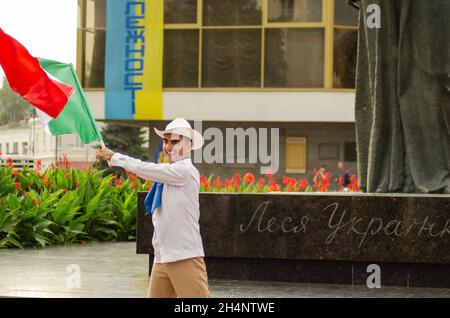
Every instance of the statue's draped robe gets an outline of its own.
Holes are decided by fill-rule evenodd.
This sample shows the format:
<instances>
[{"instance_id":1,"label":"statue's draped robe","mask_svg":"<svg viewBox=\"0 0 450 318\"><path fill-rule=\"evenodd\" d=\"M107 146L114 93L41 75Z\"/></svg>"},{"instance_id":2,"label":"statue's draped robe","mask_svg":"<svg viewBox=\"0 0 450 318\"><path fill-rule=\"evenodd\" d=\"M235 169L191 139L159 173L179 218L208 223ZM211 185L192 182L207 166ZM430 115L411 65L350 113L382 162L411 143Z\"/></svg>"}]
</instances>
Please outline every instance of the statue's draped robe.
<instances>
[{"instance_id":1,"label":"statue's draped robe","mask_svg":"<svg viewBox=\"0 0 450 318\"><path fill-rule=\"evenodd\" d=\"M397 192L450 193L450 0L354 0L355 4L360 7L359 21L358 56L356 82L356 103L355 107L358 159L358 172L362 189L368 192ZM381 10L381 28L368 28L365 21L370 15L366 7L371 4L377 4Z\"/></svg>"}]
</instances>

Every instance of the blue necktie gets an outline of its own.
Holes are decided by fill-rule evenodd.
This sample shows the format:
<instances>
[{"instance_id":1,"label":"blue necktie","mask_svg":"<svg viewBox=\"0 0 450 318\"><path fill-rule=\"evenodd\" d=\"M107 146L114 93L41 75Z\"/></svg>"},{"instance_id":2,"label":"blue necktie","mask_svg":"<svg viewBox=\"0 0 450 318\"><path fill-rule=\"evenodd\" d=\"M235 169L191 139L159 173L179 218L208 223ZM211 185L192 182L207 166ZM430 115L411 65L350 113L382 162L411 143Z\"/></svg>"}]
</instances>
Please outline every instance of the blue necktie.
<instances>
[{"instance_id":1,"label":"blue necktie","mask_svg":"<svg viewBox=\"0 0 450 318\"><path fill-rule=\"evenodd\" d=\"M164 184L159 182L155 182L145 198L144 204L146 209L146 214L153 214L154 210L161 205L162 199L163 186Z\"/></svg>"}]
</instances>

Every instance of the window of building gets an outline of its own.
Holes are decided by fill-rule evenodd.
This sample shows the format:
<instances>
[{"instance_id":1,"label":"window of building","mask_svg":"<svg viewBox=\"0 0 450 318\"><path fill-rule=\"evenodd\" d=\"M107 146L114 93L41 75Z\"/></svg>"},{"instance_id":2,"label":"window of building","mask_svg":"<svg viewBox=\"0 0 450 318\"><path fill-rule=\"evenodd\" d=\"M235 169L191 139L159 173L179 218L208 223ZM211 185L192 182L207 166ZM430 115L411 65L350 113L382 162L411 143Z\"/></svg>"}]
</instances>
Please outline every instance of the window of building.
<instances>
[{"instance_id":1,"label":"window of building","mask_svg":"<svg viewBox=\"0 0 450 318\"><path fill-rule=\"evenodd\" d=\"M265 64L265 87L293 88L297 87L318 88L323 87L324 73L323 69L324 63L324 34L323 29L310 28L298 29L277 29L266 29Z\"/></svg>"},{"instance_id":2,"label":"window of building","mask_svg":"<svg viewBox=\"0 0 450 318\"><path fill-rule=\"evenodd\" d=\"M355 86L356 65L357 53L357 30L358 10L349 5L347 0L334 0L334 18L333 41L333 88L354 88Z\"/></svg>"},{"instance_id":3,"label":"window of building","mask_svg":"<svg viewBox=\"0 0 450 318\"><path fill-rule=\"evenodd\" d=\"M261 33L261 29L208 29L203 31L202 82L202 87L260 87L260 72L261 68L260 61Z\"/></svg>"},{"instance_id":4,"label":"window of building","mask_svg":"<svg viewBox=\"0 0 450 318\"><path fill-rule=\"evenodd\" d=\"M84 144L81 140L79 136L76 135L74 136L75 140L75 148L82 149L84 148Z\"/></svg>"},{"instance_id":5,"label":"window of building","mask_svg":"<svg viewBox=\"0 0 450 318\"><path fill-rule=\"evenodd\" d=\"M164 24L191 23L197 23L197 0L165 0L164 5Z\"/></svg>"},{"instance_id":6,"label":"window of building","mask_svg":"<svg viewBox=\"0 0 450 318\"><path fill-rule=\"evenodd\" d=\"M104 87L104 76L105 54L105 43L106 31L97 29L87 29L82 31L82 40L84 43L84 49L82 53L83 65L84 65L82 79L85 87L94 88L99 88Z\"/></svg>"},{"instance_id":7,"label":"window of building","mask_svg":"<svg viewBox=\"0 0 450 318\"><path fill-rule=\"evenodd\" d=\"M244 88L252 90L271 89L353 89L355 85L357 26L358 11L349 5L347 0L164 0L164 19L165 23L164 42L163 87L167 89L204 88L208 89L223 88ZM78 0L82 19L79 25L79 41L80 75L84 88L104 88L106 17L106 0Z\"/></svg>"},{"instance_id":8,"label":"window of building","mask_svg":"<svg viewBox=\"0 0 450 318\"><path fill-rule=\"evenodd\" d=\"M6 154L10 154L10 144L8 143L6 143Z\"/></svg>"},{"instance_id":9,"label":"window of building","mask_svg":"<svg viewBox=\"0 0 450 318\"><path fill-rule=\"evenodd\" d=\"M356 142L346 142L344 146L344 161L349 162L356 162L357 160L357 153Z\"/></svg>"},{"instance_id":10,"label":"window of building","mask_svg":"<svg viewBox=\"0 0 450 318\"><path fill-rule=\"evenodd\" d=\"M20 153L19 152L19 149L18 142L14 142L13 145L13 152L11 153L16 154Z\"/></svg>"},{"instance_id":11,"label":"window of building","mask_svg":"<svg viewBox=\"0 0 450 318\"><path fill-rule=\"evenodd\" d=\"M262 0L203 0L203 25L208 26L230 26L261 25L262 13Z\"/></svg>"},{"instance_id":12,"label":"window of building","mask_svg":"<svg viewBox=\"0 0 450 318\"><path fill-rule=\"evenodd\" d=\"M106 0L84 0L85 12L85 18L83 19L84 23L83 28L106 28Z\"/></svg>"},{"instance_id":13,"label":"window of building","mask_svg":"<svg viewBox=\"0 0 450 318\"><path fill-rule=\"evenodd\" d=\"M339 143L320 143L319 146L319 159L322 160L338 160L339 158Z\"/></svg>"},{"instance_id":14,"label":"window of building","mask_svg":"<svg viewBox=\"0 0 450 318\"><path fill-rule=\"evenodd\" d=\"M2 147L2 143L0 143L0 153L2 153L3 152Z\"/></svg>"},{"instance_id":15,"label":"window of building","mask_svg":"<svg viewBox=\"0 0 450 318\"><path fill-rule=\"evenodd\" d=\"M356 63L357 55L356 56L357 44L357 30L337 28L334 31L334 52L333 87L338 88L355 88Z\"/></svg>"},{"instance_id":16,"label":"window of building","mask_svg":"<svg viewBox=\"0 0 450 318\"><path fill-rule=\"evenodd\" d=\"M22 142L22 154L24 155L28 154L28 142Z\"/></svg>"},{"instance_id":17,"label":"window of building","mask_svg":"<svg viewBox=\"0 0 450 318\"><path fill-rule=\"evenodd\" d=\"M47 133L44 132L42 135L42 140L41 138L42 145L41 143L42 151L42 152L46 152L47 150Z\"/></svg>"},{"instance_id":18,"label":"window of building","mask_svg":"<svg viewBox=\"0 0 450 318\"><path fill-rule=\"evenodd\" d=\"M318 22L322 21L322 1L312 0L269 0L268 5L269 5L268 10L269 15L268 20L270 22Z\"/></svg>"},{"instance_id":19,"label":"window of building","mask_svg":"<svg viewBox=\"0 0 450 318\"><path fill-rule=\"evenodd\" d=\"M307 141L305 137L287 137L286 142L286 154L285 158L286 162L286 168L285 166L286 173L299 173L301 174L306 173L307 167Z\"/></svg>"},{"instance_id":20,"label":"window of building","mask_svg":"<svg viewBox=\"0 0 450 318\"><path fill-rule=\"evenodd\" d=\"M82 67L80 76L83 86L87 88L104 88L105 49L106 29L106 0L79 0L79 7L81 20L79 23L79 34L78 41L82 43L79 52L81 59L81 63Z\"/></svg>"},{"instance_id":21,"label":"window of building","mask_svg":"<svg viewBox=\"0 0 450 318\"><path fill-rule=\"evenodd\" d=\"M163 83L164 87L198 87L198 53L199 30L195 29L189 29L173 30L169 29L164 32L164 53Z\"/></svg>"},{"instance_id":22,"label":"window of building","mask_svg":"<svg viewBox=\"0 0 450 318\"><path fill-rule=\"evenodd\" d=\"M355 8L348 4L349 0L334 0L335 5L334 8L334 17L335 25L352 26L357 26L358 20L358 13L359 11Z\"/></svg>"},{"instance_id":23,"label":"window of building","mask_svg":"<svg viewBox=\"0 0 450 318\"><path fill-rule=\"evenodd\" d=\"M40 133L36 132L34 145L35 149L34 148L35 152L35 153L39 153L40 151L40 141L39 134Z\"/></svg>"}]
</instances>

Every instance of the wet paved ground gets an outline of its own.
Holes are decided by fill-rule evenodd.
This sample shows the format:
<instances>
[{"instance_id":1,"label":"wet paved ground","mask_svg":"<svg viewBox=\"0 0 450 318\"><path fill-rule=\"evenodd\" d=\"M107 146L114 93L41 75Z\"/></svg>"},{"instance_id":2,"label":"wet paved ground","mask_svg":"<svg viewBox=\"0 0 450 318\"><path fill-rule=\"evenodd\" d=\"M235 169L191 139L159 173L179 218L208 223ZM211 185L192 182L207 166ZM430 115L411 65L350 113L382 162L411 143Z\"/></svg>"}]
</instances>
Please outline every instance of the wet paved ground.
<instances>
[{"instance_id":1,"label":"wet paved ground","mask_svg":"<svg viewBox=\"0 0 450 318\"><path fill-rule=\"evenodd\" d=\"M30 249L20 250L16 249L0 250L0 297L109 297L146 297L148 280L147 274L148 256L135 254L135 243L92 243L81 245L60 246L43 249ZM289 298L314 297L444 297L450 298L450 289L421 288L385 287L378 289L370 289L360 286L325 284L311 284L220 280L210 280L210 289L211 297L230 297L255 298L266 297L270 298L285 297ZM80 269L80 289L76 285L76 278Z\"/></svg>"}]
</instances>

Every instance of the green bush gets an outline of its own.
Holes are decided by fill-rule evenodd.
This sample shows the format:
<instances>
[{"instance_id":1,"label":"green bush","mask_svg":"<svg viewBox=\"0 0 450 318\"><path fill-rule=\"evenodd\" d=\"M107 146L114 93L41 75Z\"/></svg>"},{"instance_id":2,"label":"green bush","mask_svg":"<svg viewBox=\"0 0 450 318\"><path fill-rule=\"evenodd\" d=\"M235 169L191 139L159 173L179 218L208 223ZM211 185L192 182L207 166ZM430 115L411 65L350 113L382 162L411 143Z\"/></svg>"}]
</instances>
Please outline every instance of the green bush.
<instances>
[{"instance_id":1,"label":"green bush","mask_svg":"<svg viewBox=\"0 0 450 318\"><path fill-rule=\"evenodd\" d=\"M151 185L130 174L125 178L120 178L114 175L102 177L104 170L79 170L71 168L67 160L59 162L58 167L50 167L42 173L38 169L33 170L26 168L20 171L13 168L11 161L8 166L0 167L0 248L17 247L42 247L59 244L79 243L90 241L135 241L136 224L137 196L137 191L147 191Z\"/></svg>"}]
</instances>

